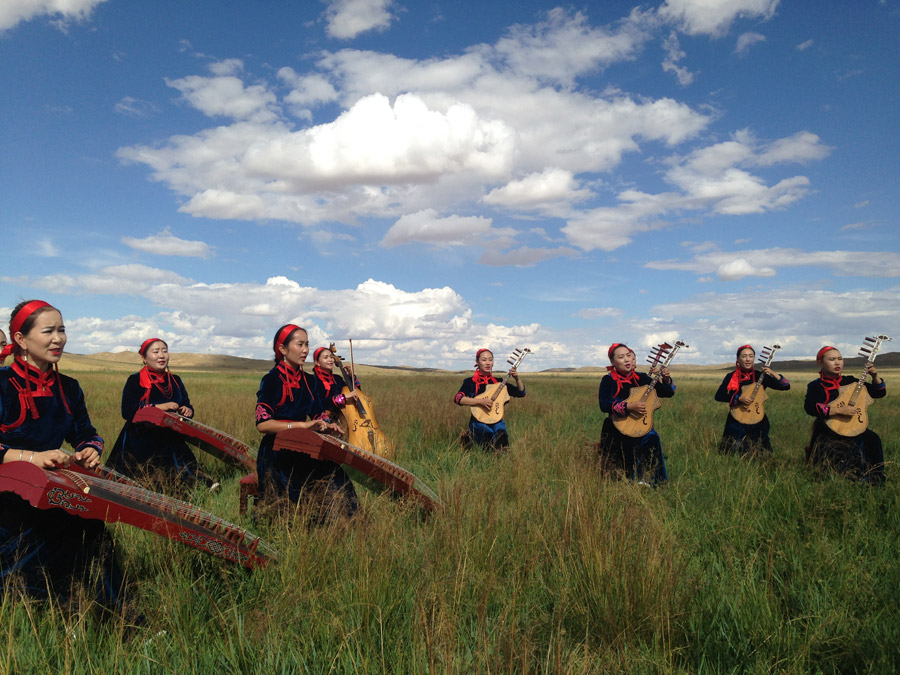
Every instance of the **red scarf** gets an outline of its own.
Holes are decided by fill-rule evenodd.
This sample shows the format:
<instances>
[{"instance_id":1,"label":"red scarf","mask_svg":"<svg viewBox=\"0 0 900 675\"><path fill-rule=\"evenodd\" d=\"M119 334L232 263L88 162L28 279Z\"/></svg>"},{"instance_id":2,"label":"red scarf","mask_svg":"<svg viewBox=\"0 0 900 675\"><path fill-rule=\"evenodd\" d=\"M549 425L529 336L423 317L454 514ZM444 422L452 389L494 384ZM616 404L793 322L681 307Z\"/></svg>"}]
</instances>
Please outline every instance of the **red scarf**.
<instances>
[{"instance_id":1,"label":"red scarf","mask_svg":"<svg viewBox=\"0 0 900 675\"><path fill-rule=\"evenodd\" d=\"M322 382L329 394L335 383L335 379L332 371L324 369L318 365L314 365L314 373L318 379Z\"/></svg>"},{"instance_id":2,"label":"red scarf","mask_svg":"<svg viewBox=\"0 0 900 675\"><path fill-rule=\"evenodd\" d=\"M37 420L40 416L34 401L34 396L55 396L54 387L58 387L59 393L67 413L71 415L71 410L60 381L57 365L55 364L46 371L42 371L27 363L21 357L16 356L11 367L14 373L25 380L24 386L14 379L9 380L17 390L20 406L20 414L18 419L10 425L0 425L0 432L4 433L19 426L24 422L26 414L30 413L32 419ZM32 390L32 381L34 385Z\"/></svg>"},{"instance_id":3,"label":"red scarf","mask_svg":"<svg viewBox=\"0 0 900 675\"><path fill-rule=\"evenodd\" d=\"M171 373L167 370L162 373L151 369L146 366L139 372L139 378L140 384L145 390L141 400L144 404L149 402L149 396L152 388L155 387L163 394L167 402L173 401L174 385L173 379Z\"/></svg>"},{"instance_id":4,"label":"red scarf","mask_svg":"<svg viewBox=\"0 0 900 675\"><path fill-rule=\"evenodd\" d=\"M480 369L476 369L472 379L476 387L476 393L482 385L486 387L487 384L493 384L498 382L498 381L491 372L489 375L484 375Z\"/></svg>"},{"instance_id":5,"label":"red scarf","mask_svg":"<svg viewBox=\"0 0 900 675\"><path fill-rule=\"evenodd\" d=\"M826 394L826 403L831 401L833 397L831 392L837 392L841 386L841 376L839 375L835 377L829 376L822 371L820 371L820 381Z\"/></svg>"},{"instance_id":6,"label":"red scarf","mask_svg":"<svg viewBox=\"0 0 900 675\"><path fill-rule=\"evenodd\" d=\"M613 366L607 366L610 375L617 384L617 389L614 395L614 398L618 396L624 384L628 384L637 385L639 382L639 376L636 370L632 370L629 375L623 375Z\"/></svg>"},{"instance_id":7,"label":"red scarf","mask_svg":"<svg viewBox=\"0 0 900 675\"><path fill-rule=\"evenodd\" d=\"M727 392L738 392L745 383L750 383L754 382L754 369L751 368L749 371L745 371L739 366L737 366L729 381L727 388Z\"/></svg>"},{"instance_id":8,"label":"red scarf","mask_svg":"<svg viewBox=\"0 0 900 675\"><path fill-rule=\"evenodd\" d=\"M293 401L293 389L300 387L301 382L304 384L312 397L312 392L304 376L305 374L302 368L295 369L289 365L285 360L278 363L277 368L282 385L282 397L278 404L279 407L287 400Z\"/></svg>"}]
</instances>

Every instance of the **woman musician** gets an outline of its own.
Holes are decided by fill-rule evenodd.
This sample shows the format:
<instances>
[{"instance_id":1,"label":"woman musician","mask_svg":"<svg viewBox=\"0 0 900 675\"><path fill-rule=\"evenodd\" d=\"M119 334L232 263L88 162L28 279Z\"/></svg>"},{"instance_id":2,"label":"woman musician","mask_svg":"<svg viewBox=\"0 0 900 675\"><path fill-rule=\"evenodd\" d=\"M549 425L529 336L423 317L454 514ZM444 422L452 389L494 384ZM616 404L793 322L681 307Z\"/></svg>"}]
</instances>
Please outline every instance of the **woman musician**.
<instances>
[{"instance_id":1,"label":"woman musician","mask_svg":"<svg viewBox=\"0 0 900 675\"><path fill-rule=\"evenodd\" d=\"M314 353L314 374L325 390L328 406L332 412L338 413L347 403L359 398L356 389L360 387L359 381L355 377L354 389L342 394L344 388L347 384L341 375L332 372L335 364L334 353L327 347L318 347Z\"/></svg>"},{"instance_id":2,"label":"woman musician","mask_svg":"<svg viewBox=\"0 0 900 675\"><path fill-rule=\"evenodd\" d=\"M297 504L316 495L326 510L351 516L358 508L357 494L343 469L335 463L316 459L303 453L286 450L274 451L275 436L279 431L302 428L320 432L340 432L340 428L329 419L325 389L319 379L304 372L303 365L309 353L308 331L293 324L287 324L277 331L273 343L275 366L262 378L257 395L256 428L263 436L260 443L257 462L261 501L276 502L282 498ZM329 514L320 511L319 521Z\"/></svg>"},{"instance_id":3,"label":"woman musician","mask_svg":"<svg viewBox=\"0 0 900 675\"><path fill-rule=\"evenodd\" d=\"M856 415L856 408L838 409L831 405L838 397L841 387L858 383L856 378L843 374L843 358L839 350L831 346L824 346L817 354L816 360L820 368L820 377L808 384L804 407L807 414L815 418L810 444L807 450L807 460L813 465L830 465L840 472L867 483L881 485L885 480L882 442L879 436L869 428L855 436L841 436L830 429L825 422L830 418L848 418ZM886 397L886 382L879 376L874 364L868 363L865 371L872 379L864 385L871 399Z\"/></svg>"},{"instance_id":4,"label":"woman musician","mask_svg":"<svg viewBox=\"0 0 900 675\"><path fill-rule=\"evenodd\" d=\"M602 460L625 474L628 479L653 486L668 481L667 471L658 433L652 427L644 436L632 437L623 434L614 426L613 419L625 417L631 412L647 413L646 402L627 403L632 388L651 384L652 380L647 374L636 372L636 353L624 344L615 343L607 350L611 365L607 366L608 374L602 378L598 393L599 407L607 416L603 423L598 451ZM662 369L662 377L655 390L660 399L675 396L675 387L667 367Z\"/></svg>"},{"instance_id":5,"label":"woman musician","mask_svg":"<svg viewBox=\"0 0 900 675\"><path fill-rule=\"evenodd\" d=\"M196 456L181 436L173 430L149 424L136 424L131 421L140 408L151 406L192 419L194 412L187 390L180 377L168 371L169 355L167 342L159 338L150 338L143 342L138 351L145 366L128 378L122 392L121 413L125 423L110 454L108 464L118 472L140 480L148 480L156 487L184 484L192 485L199 481L211 488L219 485L201 473Z\"/></svg>"},{"instance_id":6,"label":"woman musician","mask_svg":"<svg viewBox=\"0 0 900 675\"><path fill-rule=\"evenodd\" d=\"M21 302L13 311L10 323L10 344L0 354L1 359L13 353L13 364L0 369L0 456L3 462L30 462L44 469L63 468L73 462L86 468L98 466L104 444L90 420L81 388L76 380L59 373L57 365L63 353L67 338L61 314L56 308L40 300ZM101 606L110 609L121 606L123 575L114 558L112 540L101 520L86 519L70 514L59 508L37 509L13 492L2 492L0 496L0 576L5 582L12 577L20 578L26 593L35 597L57 596L70 597L74 584L94 583L94 595ZM71 444L75 451L72 456L60 449L64 441ZM90 570L96 565L100 574L95 580Z\"/></svg>"},{"instance_id":7,"label":"woman musician","mask_svg":"<svg viewBox=\"0 0 900 675\"><path fill-rule=\"evenodd\" d=\"M776 373L769 367L764 367L761 372L754 369L756 354L752 346L748 344L738 348L736 355L735 370L725 376L715 395L715 401L728 403L731 409L748 405L753 402L741 392L746 385L754 385L761 380L761 387L781 391L790 390L790 383L786 378ZM759 453L774 453L769 437L770 423L765 413L759 422L748 424L740 422L730 413L726 418L724 430L719 446L719 453L744 455Z\"/></svg>"},{"instance_id":8,"label":"woman musician","mask_svg":"<svg viewBox=\"0 0 900 675\"><path fill-rule=\"evenodd\" d=\"M479 406L490 413L494 404L490 397L476 398L487 389L488 385L500 383L493 375L494 356L489 349L483 348L476 351L476 362L473 376L464 380L453 401L458 405L474 407ZM467 432L462 443L466 446L473 442L478 445L491 450L504 450L510 445L505 419L491 424L481 422L471 415ZM516 369L512 368L509 372L506 388L511 398L522 398L526 396L525 386Z\"/></svg>"}]
</instances>

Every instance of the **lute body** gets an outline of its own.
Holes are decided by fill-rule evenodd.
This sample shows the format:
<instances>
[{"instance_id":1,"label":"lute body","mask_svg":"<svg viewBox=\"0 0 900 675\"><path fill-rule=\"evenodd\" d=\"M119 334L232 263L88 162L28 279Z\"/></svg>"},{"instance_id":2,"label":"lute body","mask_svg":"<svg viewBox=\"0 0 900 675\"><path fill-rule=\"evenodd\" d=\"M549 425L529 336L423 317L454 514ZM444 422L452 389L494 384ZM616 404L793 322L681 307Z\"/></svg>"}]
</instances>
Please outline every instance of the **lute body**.
<instances>
[{"instance_id":1,"label":"lute body","mask_svg":"<svg viewBox=\"0 0 900 675\"><path fill-rule=\"evenodd\" d=\"M483 400L488 399L492 401L491 409L487 410L479 405L471 406L471 415L478 421L485 424L494 424L502 420L504 416L505 405L511 400L507 387L509 372L499 383L487 385L484 391L473 398ZM511 366L510 370L515 370L528 353L532 353L529 348L515 349L508 362Z\"/></svg>"},{"instance_id":2,"label":"lute body","mask_svg":"<svg viewBox=\"0 0 900 675\"><path fill-rule=\"evenodd\" d=\"M868 414L867 409L874 402L865 387L865 381L869 364L873 363L883 341L890 341L891 337L880 335L876 338L866 337L859 354L867 360L864 368L856 384L848 384L841 387L836 398L829 403L830 415L825 421L826 426L832 431L840 436L853 437L861 435L868 428ZM853 411L852 415L835 415L836 412L841 412L846 410Z\"/></svg>"},{"instance_id":3,"label":"lute body","mask_svg":"<svg viewBox=\"0 0 900 675\"><path fill-rule=\"evenodd\" d=\"M674 347L665 342L652 350L649 359L651 370L656 370L649 385L632 387L626 400L627 407L642 401L646 404L646 413L629 410L623 417L612 416L613 425L623 435L635 438L643 437L653 429L653 418L655 411L662 406L654 389L662 378L662 372L671 362L679 349L687 346L683 341L677 340Z\"/></svg>"},{"instance_id":4,"label":"lute body","mask_svg":"<svg viewBox=\"0 0 900 675\"><path fill-rule=\"evenodd\" d=\"M741 389L741 398L746 398L750 400L749 404L742 404L730 409L730 415L738 422L745 425L752 425L761 422L765 415L765 402L769 399L762 384L765 372L757 372L757 379L755 383L744 385ZM769 368L773 360L775 351L781 348L779 343L770 348L766 346L761 353L760 360L763 364L763 368Z\"/></svg>"}]
</instances>

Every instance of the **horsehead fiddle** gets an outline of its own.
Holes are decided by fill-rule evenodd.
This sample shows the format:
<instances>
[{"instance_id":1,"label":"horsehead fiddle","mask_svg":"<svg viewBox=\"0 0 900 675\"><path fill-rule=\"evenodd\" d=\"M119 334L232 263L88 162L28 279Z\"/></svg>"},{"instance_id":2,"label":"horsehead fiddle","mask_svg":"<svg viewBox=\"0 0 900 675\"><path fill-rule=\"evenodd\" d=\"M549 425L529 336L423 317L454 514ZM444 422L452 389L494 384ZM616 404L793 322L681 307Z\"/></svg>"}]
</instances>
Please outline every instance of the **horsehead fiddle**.
<instances>
[{"instance_id":1,"label":"horsehead fiddle","mask_svg":"<svg viewBox=\"0 0 900 675\"><path fill-rule=\"evenodd\" d=\"M345 383L342 393L346 395L355 391L357 395L355 399L348 399L347 404L340 409L347 426L348 443L390 460L394 459L396 453L393 443L379 427L375 417L372 399L356 387L355 375L353 371L352 340L350 340L351 360L351 371L348 372L335 347L335 343L330 343L329 348L333 355L335 363L340 370Z\"/></svg>"}]
</instances>

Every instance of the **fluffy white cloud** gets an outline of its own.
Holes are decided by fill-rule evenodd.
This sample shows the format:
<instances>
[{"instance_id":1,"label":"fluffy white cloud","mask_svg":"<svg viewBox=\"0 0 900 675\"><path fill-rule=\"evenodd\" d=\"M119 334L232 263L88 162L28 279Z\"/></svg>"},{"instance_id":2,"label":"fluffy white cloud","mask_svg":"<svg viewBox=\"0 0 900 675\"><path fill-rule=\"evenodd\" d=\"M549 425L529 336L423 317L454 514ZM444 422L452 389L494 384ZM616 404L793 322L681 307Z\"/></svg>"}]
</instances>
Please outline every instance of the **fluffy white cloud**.
<instances>
[{"instance_id":1,"label":"fluffy white cloud","mask_svg":"<svg viewBox=\"0 0 900 675\"><path fill-rule=\"evenodd\" d=\"M667 0L658 10L658 15L663 19L674 22L682 31L692 35L708 35L719 38L726 33L734 21L739 18L759 18L766 21L773 16L780 0Z\"/></svg>"},{"instance_id":2,"label":"fluffy white cloud","mask_svg":"<svg viewBox=\"0 0 900 675\"><path fill-rule=\"evenodd\" d=\"M206 242L186 240L176 237L167 228L158 234L149 236L142 239L131 237L123 237L122 242L129 247L146 252L161 255L170 255L175 256L208 258L211 254L211 249Z\"/></svg>"},{"instance_id":3,"label":"fluffy white cloud","mask_svg":"<svg viewBox=\"0 0 900 675\"><path fill-rule=\"evenodd\" d=\"M387 29L394 18L390 11L393 4L393 0L331 0L326 11L326 31L332 37L340 39L350 39L370 30L382 30Z\"/></svg>"},{"instance_id":4,"label":"fluffy white cloud","mask_svg":"<svg viewBox=\"0 0 900 675\"><path fill-rule=\"evenodd\" d=\"M546 210L560 203L573 202L589 198L593 193L589 190L579 190L572 172L554 167L548 167L544 171L532 173L519 180L514 180L501 187L494 189L482 199L485 204L504 206L516 210L528 210L533 209Z\"/></svg>"},{"instance_id":5,"label":"fluffy white cloud","mask_svg":"<svg viewBox=\"0 0 900 675\"><path fill-rule=\"evenodd\" d=\"M580 90L573 85L578 76L633 57L660 28L660 16L693 27L700 3L682 0L664 5L658 13L635 11L611 27L592 27L584 14L555 8L536 24L516 26L494 44L475 45L461 54L422 61L351 49L322 53L308 72L278 69L278 85L243 83L243 64L234 58L211 65L212 77L193 76L167 81L193 106L211 116L230 116L234 122L169 139L161 144L120 148L119 158L148 165L154 176L184 198L180 210L199 217L389 228L381 242L389 247L406 242L469 243L464 224L458 237L433 217L427 226L420 222L422 212L474 214L489 205L492 217L528 218L532 213L565 220L561 232L570 245L585 250L611 250L628 244L637 233L668 225L667 218L709 214L743 215L783 208L809 193L809 178L801 175L762 178L754 169L821 159L829 150L813 132L805 131L765 144L746 131L736 132L730 141L686 149L671 157L659 156L698 139L714 118L672 98L637 98L618 91ZM666 168L663 177L674 190L653 194L631 185L606 204L598 190L627 156L652 150L652 162ZM571 249L538 247L510 229L506 245L482 255L484 264L516 264L570 254ZM711 25L722 31L739 16L768 17L777 3L710 2ZM667 62L684 84L691 78L674 65L683 56L675 33L667 26ZM311 122L320 113L330 116L314 126ZM296 129L297 120L310 123Z\"/></svg>"},{"instance_id":6,"label":"fluffy white cloud","mask_svg":"<svg viewBox=\"0 0 900 675\"><path fill-rule=\"evenodd\" d=\"M7 30L22 21L27 21L42 16L49 16L59 20L63 24L69 21L86 19L95 7L106 0L3 0L0 4L0 31Z\"/></svg>"}]
</instances>

